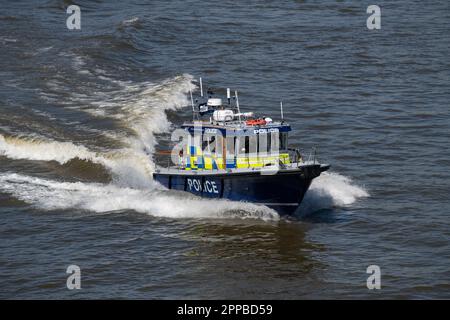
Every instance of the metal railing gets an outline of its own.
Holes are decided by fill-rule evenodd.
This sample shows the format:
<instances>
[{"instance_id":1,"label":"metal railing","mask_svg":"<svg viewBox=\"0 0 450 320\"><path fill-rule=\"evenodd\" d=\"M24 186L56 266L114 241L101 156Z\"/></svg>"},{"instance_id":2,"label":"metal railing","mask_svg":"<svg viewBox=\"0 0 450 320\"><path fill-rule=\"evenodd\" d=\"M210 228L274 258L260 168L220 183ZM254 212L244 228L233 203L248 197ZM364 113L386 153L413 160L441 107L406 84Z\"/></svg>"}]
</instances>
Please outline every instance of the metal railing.
<instances>
[{"instance_id":1,"label":"metal railing","mask_svg":"<svg viewBox=\"0 0 450 320\"><path fill-rule=\"evenodd\" d=\"M302 154L298 148L288 148L289 156L291 161L289 162L294 163L311 163L315 164L318 163L317 155L317 151L316 147L313 147L306 158L303 158Z\"/></svg>"},{"instance_id":2,"label":"metal railing","mask_svg":"<svg viewBox=\"0 0 450 320\"><path fill-rule=\"evenodd\" d=\"M287 152L289 156L289 164L284 163L281 157L278 158L278 165L283 168L284 167L293 167L299 164L303 163L314 164L318 163L317 155L317 151L316 147L313 147L305 159L302 154L298 148L288 148ZM166 169L174 168L181 169L185 169L189 159L185 157L180 162L176 164L172 163L170 155L167 155ZM269 165L276 165L277 163L276 156L272 157L268 157L267 159L264 157L257 157L259 162L262 164L262 167ZM251 168L250 157L247 157L248 164L248 168ZM211 155L210 156L215 157Z\"/></svg>"},{"instance_id":3,"label":"metal railing","mask_svg":"<svg viewBox=\"0 0 450 320\"><path fill-rule=\"evenodd\" d=\"M313 147L309 154L308 158L307 163L311 163L316 164L317 158L317 152L316 147Z\"/></svg>"}]
</instances>

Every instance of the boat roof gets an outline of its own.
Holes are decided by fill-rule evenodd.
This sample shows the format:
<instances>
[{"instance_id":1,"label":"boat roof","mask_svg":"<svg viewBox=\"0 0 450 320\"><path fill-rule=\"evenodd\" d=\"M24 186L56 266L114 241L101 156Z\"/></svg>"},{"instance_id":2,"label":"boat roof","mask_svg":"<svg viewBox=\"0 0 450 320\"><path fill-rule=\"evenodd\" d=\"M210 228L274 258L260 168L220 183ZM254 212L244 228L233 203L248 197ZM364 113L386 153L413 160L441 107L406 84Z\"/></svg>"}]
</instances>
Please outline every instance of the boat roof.
<instances>
[{"instance_id":1,"label":"boat roof","mask_svg":"<svg viewBox=\"0 0 450 320\"><path fill-rule=\"evenodd\" d=\"M217 122L201 121L196 121L192 122L185 122L181 127L190 133L199 132L203 134L215 134L219 132L223 135L234 136L249 135L253 135L262 133L283 132L287 132L291 131L291 126L283 121L284 122L275 122L267 123L263 125L249 125L244 121Z\"/></svg>"}]
</instances>

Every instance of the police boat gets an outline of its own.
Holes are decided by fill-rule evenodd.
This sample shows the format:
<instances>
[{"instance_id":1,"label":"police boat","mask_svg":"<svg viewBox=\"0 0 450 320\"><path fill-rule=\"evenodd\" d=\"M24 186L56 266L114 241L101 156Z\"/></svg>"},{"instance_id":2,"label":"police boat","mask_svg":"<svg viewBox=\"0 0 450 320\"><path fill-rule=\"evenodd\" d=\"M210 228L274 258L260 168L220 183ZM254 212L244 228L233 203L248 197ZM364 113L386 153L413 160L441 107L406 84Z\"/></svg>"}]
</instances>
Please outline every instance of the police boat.
<instances>
[{"instance_id":1,"label":"police boat","mask_svg":"<svg viewBox=\"0 0 450 320\"><path fill-rule=\"evenodd\" d=\"M202 82L200 77L200 98L194 103L192 92L190 94L193 114L192 121L185 122L178 131L181 141L171 150L171 160L167 167L158 166L153 175L154 179L167 189L180 190L205 198L222 198L237 201L244 201L264 205L273 209L282 215L292 215L300 205L313 179L330 168L329 164L319 164L314 149L305 160L298 149L289 147L288 140L291 127L283 118L283 107L280 103L281 120L277 121L267 117L259 117L252 112L241 112L237 90L232 98L230 89L227 89L227 102L223 103L221 98L213 97L210 90L204 98Z\"/></svg>"}]
</instances>

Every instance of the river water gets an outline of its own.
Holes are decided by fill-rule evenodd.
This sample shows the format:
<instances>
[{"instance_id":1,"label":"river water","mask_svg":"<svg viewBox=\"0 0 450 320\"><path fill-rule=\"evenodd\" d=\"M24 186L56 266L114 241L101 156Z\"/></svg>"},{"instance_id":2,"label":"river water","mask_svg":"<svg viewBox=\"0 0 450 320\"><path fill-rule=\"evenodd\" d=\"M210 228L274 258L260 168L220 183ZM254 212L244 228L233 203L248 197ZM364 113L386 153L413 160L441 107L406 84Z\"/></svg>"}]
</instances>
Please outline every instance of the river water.
<instances>
[{"instance_id":1,"label":"river water","mask_svg":"<svg viewBox=\"0 0 450 320\"><path fill-rule=\"evenodd\" d=\"M449 131L450 66L449 37L450 5L447 1L245 1L109 1L0 1L0 298L139 298L207 298L303 299L326 298L450 298L450 252L449 211L450 170ZM251 204L201 199L181 193L164 191L150 177L158 162L154 155L155 148L168 145L171 130L190 117L188 90L197 90L200 75L207 86L220 93L228 87L239 90L241 109L279 118L279 101L283 100L285 117L293 127L291 142L306 152L317 146L321 162L331 163L331 170L315 180L296 216L287 220L266 207ZM66 289L66 267L75 264L81 268L81 290ZM67 7L73 3L81 7L81 30L66 29ZM368 30L366 8L374 3L381 7L381 30ZM369 290L366 285L368 265L378 265L381 270L381 290Z\"/></svg>"}]
</instances>

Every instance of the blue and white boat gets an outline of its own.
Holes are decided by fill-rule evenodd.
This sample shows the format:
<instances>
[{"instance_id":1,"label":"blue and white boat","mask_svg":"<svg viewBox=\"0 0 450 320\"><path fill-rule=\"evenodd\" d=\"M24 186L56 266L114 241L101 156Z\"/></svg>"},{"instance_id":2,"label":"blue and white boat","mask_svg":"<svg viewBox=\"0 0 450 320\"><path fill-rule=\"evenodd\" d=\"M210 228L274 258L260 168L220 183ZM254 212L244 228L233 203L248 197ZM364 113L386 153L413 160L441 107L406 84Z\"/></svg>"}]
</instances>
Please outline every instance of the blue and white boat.
<instances>
[{"instance_id":1,"label":"blue and white boat","mask_svg":"<svg viewBox=\"0 0 450 320\"><path fill-rule=\"evenodd\" d=\"M329 164L319 164L313 151L308 158L304 159L298 149L290 148L288 143L291 127L283 118L283 111L281 103L281 120L275 121L270 118L258 117L252 112L241 112L237 92L232 96L227 88L227 102L223 103L222 99L213 96L210 90L205 98L200 78L201 97L195 104L191 94L193 114L192 121L185 122L181 127L183 133L181 142L171 152L173 165L166 168L158 167L153 175L155 180L168 189L186 191L201 197L212 198L222 198L238 201L250 202L267 206L282 214L292 215L300 205L313 179L330 168Z\"/></svg>"}]
</instances>

